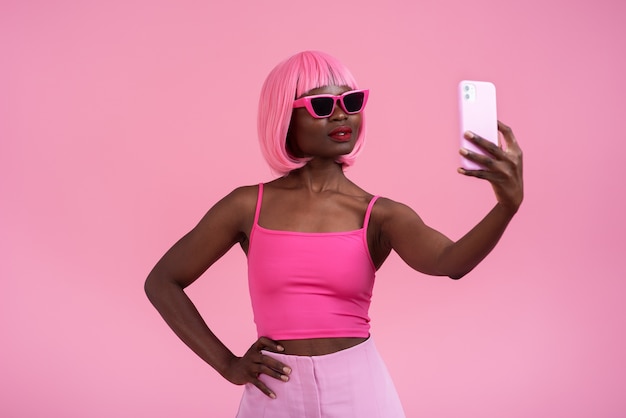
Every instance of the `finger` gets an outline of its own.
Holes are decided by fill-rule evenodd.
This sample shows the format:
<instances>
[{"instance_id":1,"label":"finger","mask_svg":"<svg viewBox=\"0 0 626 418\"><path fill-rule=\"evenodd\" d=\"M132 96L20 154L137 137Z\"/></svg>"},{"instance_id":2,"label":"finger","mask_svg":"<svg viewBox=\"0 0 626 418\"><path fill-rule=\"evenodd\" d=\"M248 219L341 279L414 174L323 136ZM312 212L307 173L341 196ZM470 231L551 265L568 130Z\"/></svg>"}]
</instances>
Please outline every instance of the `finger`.
<instances>
[{"instance_id":1,"label":"finger","mask_svg":"<svg viewBox=\"0 0 626 418\"><path fill-rule=\"evenodd\" d=\"M512 146L517 146L517 141L514 135L512 130L509 126L498 120L498 131L501 132L505 142L507 149L508 149Z\"/></svg>"},{"instance_id":2,"label":"finger","mask_svg":"<svg viewBox=\"0 0 626 418\"><path fill-rule=\"evenodd\" d=\"M257 369L257 373L260 374L262 373L278 380L287 381L289 380L289 376L287 374L281 373L281 371L272 368L264 364L259 364Z\"/></svg>"},{"instance_id":3,"label":"finger","mask_svg":"<svg viewBox=\"0 0 626 418\"><path fill-rule=\"evenodd\" d=\"M459 152L465 158L469 160L487 168L492 168L495 162L491 157L474 152L471 151L465 148L461 148Z\"/></svg>"},{"instance_id":4,"label":"finger","mask_svg":"<svg viewBox=\"0 0 626 418\"><path fill-rule=\"evenodd\" d=\"M250 382L255 386L263 393L269 397L273 399L277 399L275 393L260 380L256 379Z\"/></svg>"},{"instance_id":5,"label":"finger","mask_svg":"<svg viewBox=\"0 0 626 418\"><path fill-rule=\"evenodd\" d=\"M262 349L267 349L270 351L280 352L284 351L284 347L275 341L270 339L266 337L260 337L255 344L259 351Z\"/></svg>"},{"instance_id":6,"label":"finger","mask_svg":"<svg viewBox=\"0 0 626 418\"><path fill-rule=\"evenodd\" d=\"M497 184L499 181L499 176L495 173L491 171L485 170L468 170L460 166L457 170L458 173L462 174L467 177L473 177L487 181L493 184Z\"/></svg>"},{"instance_id":7,"label":"finger","mask_svg":"<svg viewBox=\"0 0 626 418\"><path fill-rule=\"evenodd\" d=\"M461 167L457 168L457 172L466 176L470 177L474 177L487 180L490 181L494 179L494 175L492 172L485 170L468 170Z\"/></svg>"},{"instance_id":8,"label":"finger","mask_svg":"<svg viewBox=\"0 0 626 418\"><path fill-rule=\"evenodd\" d=\"M501 133L505 143L505 153L512 163L516 165L521 171L523 163L523 152L518 143L510 127L499 121L498 122L498 128Z\"/></svg>"},{"instance_id":9,"label":"finger","mask_svg":"<svg viewBox=\"0 0 626 418\"><path fill-rule=\"evenodd\" d=\"M487 153L493 156L497 157L501 157L503 154L503 150L498 146L497 141L495 143L480 136L470 131L466 131L464 134L465 139L469 140L471 142Z\"/></svg>"},{"instance_id":10,"label":"finger","mask_svg":"<svg viewBox=\"0 0 626 418\"><path fill-rule=\"evenodd\" d=\"M261 364L262 364L273 370L278 372L282 375L288 376L293 370L287 365L270 356L262 354L261 360Z\"/></svg>"}]
</instances>

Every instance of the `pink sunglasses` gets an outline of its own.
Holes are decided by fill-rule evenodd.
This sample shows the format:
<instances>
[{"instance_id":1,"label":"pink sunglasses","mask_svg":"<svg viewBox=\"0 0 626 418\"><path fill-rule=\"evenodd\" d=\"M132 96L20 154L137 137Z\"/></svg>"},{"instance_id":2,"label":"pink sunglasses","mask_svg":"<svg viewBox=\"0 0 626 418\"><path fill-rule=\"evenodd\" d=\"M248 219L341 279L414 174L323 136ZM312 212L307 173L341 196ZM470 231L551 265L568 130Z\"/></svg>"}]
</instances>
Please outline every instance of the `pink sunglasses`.
<instances>
[{"instance_id":1,"label":"pink sunglasses","mask_svg":"<svg viewBox=\"0 0 626 418\"><path fill-rule=\"evenodd\" d=\"M369 90L352 90L339 95L324 94L307 96L301 98L294 101L293 108L298 108L305 107L312 117L320 119L328 117L332 115L338 102L343 110L349 114L355 114L361 112L366 105L369 94Z\"/></svg>"}]
</instances>

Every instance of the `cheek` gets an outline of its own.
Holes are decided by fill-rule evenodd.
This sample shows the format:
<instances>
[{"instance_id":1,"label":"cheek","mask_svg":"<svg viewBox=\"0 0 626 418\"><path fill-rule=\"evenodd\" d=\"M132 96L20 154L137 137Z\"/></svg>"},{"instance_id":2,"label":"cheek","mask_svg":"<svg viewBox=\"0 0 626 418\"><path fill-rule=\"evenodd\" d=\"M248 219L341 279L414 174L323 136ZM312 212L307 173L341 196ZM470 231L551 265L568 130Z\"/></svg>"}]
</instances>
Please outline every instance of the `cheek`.
<instances>
[{"instance_id":1,"label":"cheek","mask_svg":"<svg viewBox=\"0 0 626 418\"><path fill-rule=\"evenodd\" d=\"M324 126L325 124L325 119L315 119L307 114L305 115L294 115L291 120L289 130L289 135L292 139L297 137L299 141L308 137L314 137L325 132Z\"/></svg>"},{"instance_id":2,"label":"cheek","mask_svg":"<svg viewBox=\"0 0 626 418\"><path fill-rule=\"evenodd\" d=\"M357 136L361 134L363 126L364 118L361 114L357 114L351 116L354 117L352 124L353 123L354 128L357 132Z\"/></svg>"},{"instance_id":3,"label":"cheek","mask_svg":"<svg viewBox=\"0 0 626 418\"><path fill-rule=\"evenodd\" d=\"M293 157L300 158L304 157L302 150L303 141L306 144L306 137L309 135L310 129L308 122L294 115L291 120L288 131L286 141L286 151Z\"/></svg>"}]
</instances>

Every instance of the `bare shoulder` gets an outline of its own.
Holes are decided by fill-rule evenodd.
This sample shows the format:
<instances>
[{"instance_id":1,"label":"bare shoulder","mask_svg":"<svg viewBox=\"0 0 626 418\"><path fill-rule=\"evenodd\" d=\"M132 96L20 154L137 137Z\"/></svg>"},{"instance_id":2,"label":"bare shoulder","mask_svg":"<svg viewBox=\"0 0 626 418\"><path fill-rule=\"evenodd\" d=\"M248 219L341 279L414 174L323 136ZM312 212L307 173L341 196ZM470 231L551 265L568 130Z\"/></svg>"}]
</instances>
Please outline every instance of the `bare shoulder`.
<instances>
[{"instance_id":1,"label":"bare shoulder","mask_svg":"<svg viewBox=\"0 0 626 418\"><path fill-rule=\"evenodd\" d=\"M258 185L251 186L241 186L236 188L217 202L207 213L200 222L199 227L206 226L210 226L213 228L222 227L227 228L234 233L234 230L246 233L252 223L258 194Z\"/></svg>"},{"instance_id":2,"label":"bare shoulder","mask_svg":"<svg viewBox=\"0 0 626 418\"><path fill-rule=\"evenodd\" d=\"M220 201L234 209L241 208L248 208L249 209L252 204L253 209L256 204L258 193L258 185L247 185L238 187L233 190Z\"/></svg>"},{"instance_id":3,"label":"bare shoulder","mask_svg":"<svg viewBox=\"0 0 626 418\"><path fill-rule=\"evenodd\" d=\"M368 232L368 241L373 262L378 269L387 257L392 249L398 250L408 233L414 236L423 229L423 223L417 214L408 206L404 204L385 197L379 197L373 206L371 211Z\"/></svg>"},{"instance_id":4,"label":"bare shoulder","mask_svg":"<svg viewBox=\"0 0 626 418\"><path fill-rule=\"evenodd\" d=\"M428 229L419 215L412 208L407 205L382 196L376 202L372 209L371 220L379 234L382 241L393 246L394 242L400 237L410 233L414 236L420 235Z\"/></svg>"},{"instance_id":5,"label":"bare shoulder","mask_svg":"<svg viewBox=\"0 0 626 418\"><path fill-rule=\"evenodd\" d=\"M381 224L392 222L394 221L411 220L415 221L420 219L416 212L412 208L407 205L385 197L379 197L377 200L372 210L372 219Z\"/></svg>"}]
</instances>

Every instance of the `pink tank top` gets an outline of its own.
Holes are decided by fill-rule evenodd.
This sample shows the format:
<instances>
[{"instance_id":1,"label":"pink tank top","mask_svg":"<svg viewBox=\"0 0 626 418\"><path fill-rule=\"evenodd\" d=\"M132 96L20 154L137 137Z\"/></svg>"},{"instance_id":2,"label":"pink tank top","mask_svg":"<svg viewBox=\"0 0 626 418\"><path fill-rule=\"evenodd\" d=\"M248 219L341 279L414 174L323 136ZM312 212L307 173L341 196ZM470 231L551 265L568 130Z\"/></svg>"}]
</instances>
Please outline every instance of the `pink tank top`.
<instances>
[{"instance_id":1,"label":"pink tank top","mask_svg":"<svg viewBox=\"0 0 626 418\"><path fill-rule=\"evenodd\" d=\"M368 314L376 270L370 255L367 242L367 229L371 211L377 196L370 201L365 214L363 228L354 231L314 233L272 230L261 227L258 223L263 193L263 184L260 184L254 221L250 235L248 254L248 273L250 294L258 336L265 336L274 340L293 339L343 337L369 337L369 320Z\"/></svg>"}]
</instances>

